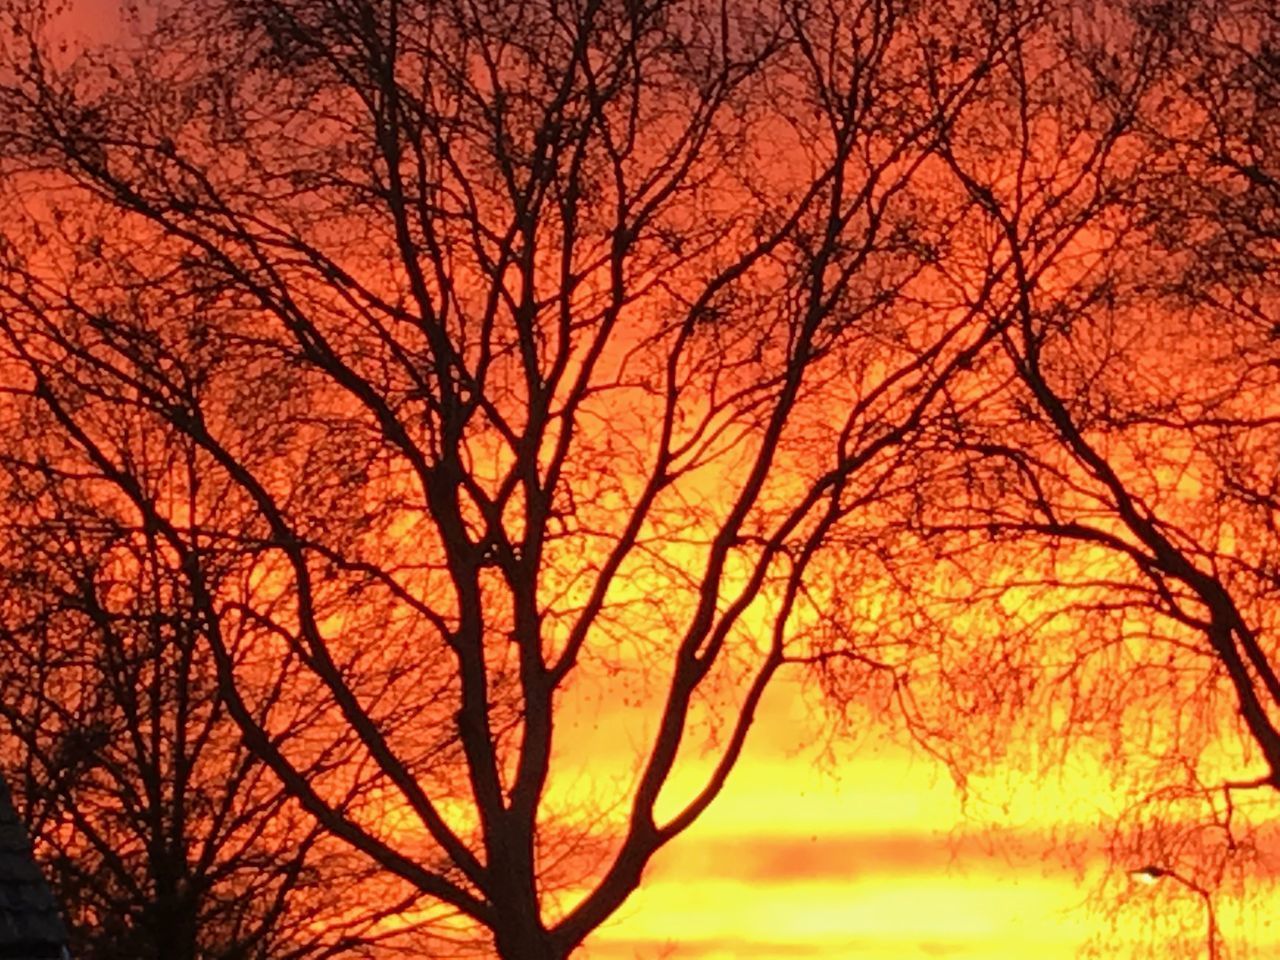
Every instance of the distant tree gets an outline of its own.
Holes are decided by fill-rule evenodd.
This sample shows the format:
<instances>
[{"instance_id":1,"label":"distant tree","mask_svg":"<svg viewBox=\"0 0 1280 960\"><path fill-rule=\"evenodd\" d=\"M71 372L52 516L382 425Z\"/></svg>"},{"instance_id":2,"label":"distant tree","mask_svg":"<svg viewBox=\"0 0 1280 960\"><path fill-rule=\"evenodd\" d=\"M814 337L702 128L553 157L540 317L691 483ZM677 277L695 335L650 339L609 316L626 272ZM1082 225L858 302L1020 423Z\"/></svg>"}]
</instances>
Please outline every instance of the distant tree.
<instances>
[{"instance_id":1,"label":"distant tree","mask_svg":"<svg viewBox=\"0 0 1280 960\"><path fill-rule=\"evenodd\" d=\"M61 62L31 15L6 26L0 157L9 209L0 275L0 327L11 408L42 417L49 462L154 541L216 667L218 694L250 749L319 825L395 877L486 930L503 960L565 958L639 886L647 862L707 810L739 759L763 692L785 663L813 660L812 632L830 596L807 582L826 557L876 550L888 506L917 488L923 464L912 442L954 412L1012 317L1018 249L988 233L987 207L946 161L958 129L979 136L995 81L1017 70L1019 43L1050 25L1050 4L761 2L234 0L192 4L120 46ZM628 774L583 808L568 787L601 757L575 756L573 728L592 696L608 702ZM313 777L316 743L352 741L388 816L376 822L349 809L340 770ZM194 510L146 472L142 437L154 434L191 457L182 474L217 496ZM209 544L240 553L233 580L203 562ZM247 626L276 643L259 659L235 642ZM1083 182L1105 162L1105 152L1070 158ZM459 754L439 757L438 737L457 738Z\"/></svg>"},{"instance_id":2,"label":"distant tree","mask_svg":"<svg viewBox=\"0 0 1280 960\"><path fill-rule=\"evenodd\" d=\"M1270 465L1280 442L1275 409L1275 239L1269 223L1276 215L1264 139L1273 136L1280 94L1271 51L1279 26L1273 12L1216 4L1153 9L1150 28L1169 37L1163 77L1128 105L1129 148L1139 165L1109 227L1115 239L1086 283L1059 290L1029 287L1002 342L1016 378L1010 403L1020 416L989 449L1003 489L987 499L985 522L1003 531L1046 535L1052 542L1082 544L1107 579L1090 584L1088 569L1064 567L1064 582L1089 585L1108 608L1103 616L1158 613L1137 629L1153 631L1126 651L1171 685L1153 688L1172 716L1156 738L1185 727L1206 743L1237 721L1244 736L1234 762L1263 766L1227 779L1236 786L1280 787L1280 693L1274 635L1275 537ZM1118 95L1147 68L1131 48L1096 67L1100 90ZM1142 710L1133 673L1115 673L1133 708ZM1179 767L1197 764L1174 737L1168 758Z\"/></svg>"},{"instance_id":3,"label":"distant tree","mask_svg":"<svg viewBox=\"0 0 1280 960\"><path fill-rule=\"evenodd\" d=\"M0 557L0 737L5 745L5 773L38 840L37 852L70 923L72 955L87 960L129 957L183 960L240 960L361 955L408 932L381 922L415 904L413 892L374 882L369 868L327 839L245 746L227 711L203 635L204 626L170 550L151 526L126 523L109 504L92 502L47 460L23 460L23 440L10 434L4 460L6 523ZM281 716L280 744L292 740L288 728L314 722L317 706L307 701L296 663L282 650L262 691L259 710ZM227 550L206 540L195 560L228 603L254 592L242 579L242 548ZM188 507L209 491L185 470L181 455L152 436L140 469L156 483L187 482ZM330 776L350 761L350 738L337 737L312 749L303 769L310 778ZM227 643L238 663L248 664L269 656L269 637L246 621ZM346 771L345 810L359 810L367 785L355 771ZM362 904L357 895L371 889L383 902ZM172 486L164 496L183 498Z\"/></svg>"},{"instance_id":4,"label":"distant tree","mask_svg":"<svg viewBox=\"0 0 1280 960\"><path fill-rule=\"evenodd\" d=\"M1256 830L1273 816L1280 779L1280 651L1277 647L1274 464L1280 451L1276 369L1276 182L1273 177L1280 89L1275 54L1280 24L1269 4L1137 4L1099 26L1079 59L1092 79L1076 131L1115 126L1123 179L1096 184L1100 201L1076 274L1027 279L1000 344L1009 378L943 444L957 456L946 484L938 486L913 528L938 556L980 572L968 601L982 595L1025 710L1024 732L1044 763L1058 763L1075 752L1096 757L1127 800L1104 827L1123 888L1133 891L1126 870L1146 865L1183 877L1180 921L1204 932L1184 940L1195 956L1220 946L1219 925L1205 922L1221 887L1237 894L1258 853ZM1023 251L1040 247L1022 198L1036 193L1024 177L993 175L957 152L953 164L977 196L991 196L992 225ZM1008 162L1026 168L1027 149Z\"/></svg>"}]
</instances>

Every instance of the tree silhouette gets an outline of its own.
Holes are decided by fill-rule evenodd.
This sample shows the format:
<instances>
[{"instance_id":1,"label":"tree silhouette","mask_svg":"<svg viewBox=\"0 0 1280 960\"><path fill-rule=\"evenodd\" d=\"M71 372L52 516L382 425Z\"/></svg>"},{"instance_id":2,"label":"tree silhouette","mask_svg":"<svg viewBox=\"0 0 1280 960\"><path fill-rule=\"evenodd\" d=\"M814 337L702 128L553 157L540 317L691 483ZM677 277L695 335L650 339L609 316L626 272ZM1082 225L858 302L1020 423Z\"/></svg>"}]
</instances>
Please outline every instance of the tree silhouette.
<instances>
[{"instance_id":1,"label":"tree silhouette","mask_svg":"<svg viewBox=\"0 0 1280 960\"><path fill-rule=\"evenodd\" d=\"M1146 863L1187 877L1202 894L1239 886L1259 853L1252 837L1274 796L1245 794L1276 788L1280 744L1274 613L1274 517L1268 491L1275 448L1273 331L1274 209L1266 172L1277 88L1272 53L1277 24L1271 10L1190 3L1137 12L1122 30L1111 24L1096 55L1081 58L1095 82L1089 109L1109 113L1119 132L1122 178L1103 184L1084 270L1049 283L1029 282L1000 343L1009 370L1008 390L954 431L956 463L944 493L935 493L917 528L935 549L997 574L978 588L1005 617L998 626L1023 703L1033 706L1030 736L1054 763L1085 742L1096 747L1130 799L1109 831L1107 847L1126 886L1129 871ZM1038 247L1010 182L965 172L966 157L958 174L997 199L992 219L1025 250ZM1201 955L1206 941L1192 937L1190 949Z\"/></svg>"},{"instance_id":2,"label":"tree silhouette","mask_svg":"<svg viewBox=\"0 0 1280 960\"><path fill-rule=\"evenodd\" d=\"M108 503L94 502L45 458L26 459L24 439L10 434L4 455L8 523L0 575L0 672L6 696L0 702L0 724L6 744L6 768L26 817L41 839L37 851L71 924L71 947L78 958L262 958L356 956L404 931L388 930L381 921L414 906L416 896L372 880L368 867L336 848L290 799L267 768L246 749L218 690L216 671L202 639L204 627L170 551L151 527L127 524ZM298 668L285 656L259 702L303 727L315 719ZM205 576L228 602L243 592L242 553L205 542L197 559ZM187 483L188 503L203 494L180 454L152 436L144 446L148 479ZM313 753L303 771L317 781L346 766L351 759L350 738L336 738ZM229 645L242 663L268 640L246 623ZM348 769L345 809L359 811L367 783ZM370 908L351 903L352 892L377 891ZM275 738L289 740L287 724Z\"/></svg>"},{"instance_id":3,"label":"tree silhouette","mask_svg":"<svg viewBox=\"0 0 1280 960\"><path fill-rule=\"evenodd\" d=\"M1274 447L1273 382L1268 188L1258 138L1274 131L1265 118L1277 94L1268 43L1277 26L1273 15L1192 7L1181 22L1159 17L1151 26L1167 38L1165 66L1140 97L1126 96L1129 138L1140 162L1118 207L1124 217L1104 263L1087 282L1063 291L1029 288L1002 343L1016 377L1017 439L1006 432L985 449L1005 488L986 500L984 522L1004 530L1042 535L1119 557L1097 594L1117 609L1158 613L1152 644L1139 655L1163 657L1171 708L1187 696L1209 715L1219 708L1211 691L1222 685L1245 734L1244 757L1253 752L1267 769L1238 779L1234 786L1280 787L1280 735L1275 710L1280 705L1270 608L1274 543L1263 475ZM1110 64L1136 85L1149 66L1129 53ZM1230 39L1243 33L1259 45L1245 50Z\"/></svg>"},{"instance_id":4,"label":"tree silhouette","mask_svg":"<svg viewBox=\"0 0 1280 960\"><path fill-rule=\"evenodd\" d=\"M59 446L46 457L158 540L216 665L218 692L248 746L319 825L399 879L488 929L502 958L565 957L634 891L651 856L702 815L740 757L762 692L784 663L806 659L805 627L819 603L804 578L837 531L867 537L912 464L910 445L1003 327L995 300L1011 296L1009 251L980 246L981 213L938 152L1041 9L872 2L845 10L820 4L267 2L235 0L165 17L136 44L56 65L32 16L14 22L3 103L7 192L22 216L6 229L2 327L14 407L40 410ZM625 705L618 733L642 744L611 823L556 814L548 792L581 767L559 722L591 688ZM354 741L399 831L351 815L331 782L307 774L308 750L331 737ZM142 470L141 437L153 432L190 451L190 475L219 493L200 507L180 504ZM236 656L235 632L248 624L270 637L300 678ZM255 589L232 594L201 560L206 542L238 552L237 576ZM663 788L699 744L715 751L698 788L680 797ZM286 718L265 692L298 683L317 713ZM439 729L460 745L448 763L422 745ZM976 249L986 265L976 278L957 253Z\"/></svg>"}]
</instances>

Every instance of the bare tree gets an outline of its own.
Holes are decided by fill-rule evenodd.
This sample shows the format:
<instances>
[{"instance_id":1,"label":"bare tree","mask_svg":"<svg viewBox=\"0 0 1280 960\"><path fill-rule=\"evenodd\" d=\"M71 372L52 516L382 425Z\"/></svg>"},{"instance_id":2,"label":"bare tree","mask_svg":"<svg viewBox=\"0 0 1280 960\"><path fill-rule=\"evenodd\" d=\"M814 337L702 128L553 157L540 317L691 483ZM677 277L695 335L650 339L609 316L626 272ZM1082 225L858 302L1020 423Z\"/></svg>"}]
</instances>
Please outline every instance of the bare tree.
<instances>
[{"instance_id":1,"label":"bare tree","mask_svg":"<svg viewBox=\"0 0 1280 960\"><path fill-rule=\"evenodd\" d=\"M785 663L812 660L809 628L826 599L805 584L824 552L874 540L884 505L915 480L912 441L933 424L1005 328L1017 287L1015 248L983 242L987 213L947 160L994 77L1015 69L1018 40L1047 21L1048 4L927 3L462 2L236 0L192 5L123 46L57 64L33 15L14 12L0 102L6 199L17 213L5 229L0 318L10 404L47 418L51 463L155 537L216 665L218 694L250 749L319 825L395 877L486 929L505 960L565 958L635 890L651 857L695 821L719 793L744 748L760 696ZM618 712L619 740L639 743L631 779L597 810L561 817L549 797L585 766L559 722L588 688L634 706ZM397 830L346 809L339 773L316 779L307 770L330 741L352 741ZM138 437L152 431L191 453L186 475L218 491L217 506L186 507L142 471ZM241 548L249 590L232 590L203 563L205 543ZM239 657L234 637L247 624L274 641L272 658ZM315 716L284 715L269 690L303 688ZM439 729L461 745L447 763L427 748ZM668 789L685 765L703 772L690 794Z\"/></svg>"},{"instance_id":2,"label":"bare tree","mask_svg":"<svg viewBox=\"0 0 1280 960\"><path fill-rule=\"evenodd\" d=\"M6 744L6 774L39 841L37 851L70 922L74 956L85 958L139 957L238 960L358 955L413 932L402 922L390 928L382 921L413 906L417 896L379 881L344 848L336 847L286 794L269 770L246 749L218 690L216 671L201 637L205 629L170 550L152 526L127 524L109 504L90 500L47 459L24 460L25 442L11 433L5 454L7 518L0 582L0 733ZM260 716L274 710L283 720L277 742L290 740L289 727L315 724L317 708L286 652L259 700ZM367 782L346 766L351 759L350 737L337 737L312 753L303 771L317 781L340 769L349 785L342 808L355 813L366 801ZM199 567L229 603L253 590L243 582L243 548L228 550L207 541L199 547ZM150 437L139 469L151 482L186 483L187 505L209 494L187 470L181 453ZM228 646L240 663L262 656L265 637L246 622ZM367 906L358 895L377 893Z\"/></svg>"},{"instance_id":3,"label":"bare tree","mask_svg":"<svg viewBox=\"0 0 1280 960\"><path fill-rule=\"evenodd\" d=\"M1187 671L1174 687L1190 682L1207 714L1218 708L1210 688L1223 682L1233 715L1266 770L1235 785L1280 786L1280 698L1271 619L1273 537L1265 490L1274 443L1273 301L1265 172L1250 168L1275 90L1265 82L1272 19L1250 19L1240 10L1227 13L1189 7L1177 23L1166 9L1151 27L1169 36L1167 69L1143 99L1128 97L1128 131L1142 168L1119 208L1125 218L1102 269L1068 295L1031 286L1003 340L1016 382L1021 443L1006 436L988 450L1009 468L1003 476L1018 496L1004 499L991 521L1008 530L1044 534L1119 558L1114 581L1100 583L1114 604L1159 613L1168 625L1167 645L1155 644L1169 677ZM1135 84L1145 65L1127 59L1122 68ZM1223 40L1236 33L1251 37L1249 51Z\"/></svg>"},{"instance_id":4,"label":"bare tree","mask_svg":"<svg viewBox=\"0 0 1280 960\"><path fill-rule=\"evenodd\" d=\"M1038 692L1072 656L1074 642L1062 634L1082 627L1073 617L1097 605L1100 619L1142 604L1131 583L1106 579L1108 570L1059 546L1074 542L1065 530L1048 531L1038 510L1049 503L1093 517L1078 481L1060 464L1061 440L1027 389L1027 356L1076 346L1086 315L1113 307L1120 277L1148 237L1138 206L1156 158L1147 149L1139 115L1165 96L1180 26L1127 5L1066 5L1054 9L1039 28L1017 37L985 89L986 107L948 125L937 146L938 158L971 204L977 221L955 259L1002 292L983 305L998 347L975 358L974 375L945 387L945 411L914 439L915 476L899 490L892 522L877 532L878 553L865 565L831 570L833 601L816 659L835 704L847 702L867 681L899 702L919 744L946 762L959 781L1017 743L1014 723L1037 744L1061 739L1049 724L1025 725ZM873 613L884 604L886 585L905 615L882 624ZM1103 387L1090 369L1077 374L1086 387ZM1111 355L1119 378L1137 369ZM1106 673L1117 685L1125 682L1118 672Z\"/></svg>"},{"instance_id":5,"label":"bare tree","mask_svg":"<svg viewBox=\"0 0 1280 960\"><path fill-rule=\"evenodd\" d=\"M1247 5L1174 4L1119 10L1091 40L1080 30L1081 63L1091 88L1078 130L1113 130L1119 177L1089 184L1097 205L1074 274L1035 276L1036 218L1021 202L1037 188L1023 177L991 176L958 152L947 158L977 196L989 197L993 225L1016 247L1022 294L1000 339L1006 391L989 399L955 430L949 494L935 493L914 529L944 556L964 557L993 609L1030 720L1023 729L1054 763L1078 748L1092 749L1129 799L1107 826L1108 850L1129 887L1127 871L1149 866L1152 877L1181 876L1193 930L1187 949L1199 956L1222 946L1213 897L1224 887L1237 894L1257 852L1251 837L1274 798L1241 793L1280 786L1280 695L1276 656L1273 469L1276 447L1274 335L1274 186L1267 171L1275 128L1274 13ZM1012 162L1035 170L1036 152L1023 148Z\"/></svg>"}]
</instances>

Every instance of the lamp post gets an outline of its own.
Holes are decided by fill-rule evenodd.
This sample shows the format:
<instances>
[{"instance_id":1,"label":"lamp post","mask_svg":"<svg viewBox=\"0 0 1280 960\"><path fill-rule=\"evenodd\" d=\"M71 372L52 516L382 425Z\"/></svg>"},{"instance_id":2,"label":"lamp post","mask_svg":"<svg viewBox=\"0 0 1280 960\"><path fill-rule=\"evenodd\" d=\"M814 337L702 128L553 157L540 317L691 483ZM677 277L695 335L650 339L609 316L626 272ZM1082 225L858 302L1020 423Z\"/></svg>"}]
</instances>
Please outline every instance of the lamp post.
<instances>
[{"instance_id":1,"label":"lamp post","mask_svg":"<svg viewBox=\"0 0 1280 960\"><path fill-rule=\"evenodd\" d=\"M1174 870L1154 865L1148 865L1128 872L1130 877L1137 882L1147 885L1153 885L1166 878L1173 880L1199 896L1205 904L1208 926L1208 960L1219 960L1217 923L1211 895L1206 888Z\"/></svg>"}]
</instances>

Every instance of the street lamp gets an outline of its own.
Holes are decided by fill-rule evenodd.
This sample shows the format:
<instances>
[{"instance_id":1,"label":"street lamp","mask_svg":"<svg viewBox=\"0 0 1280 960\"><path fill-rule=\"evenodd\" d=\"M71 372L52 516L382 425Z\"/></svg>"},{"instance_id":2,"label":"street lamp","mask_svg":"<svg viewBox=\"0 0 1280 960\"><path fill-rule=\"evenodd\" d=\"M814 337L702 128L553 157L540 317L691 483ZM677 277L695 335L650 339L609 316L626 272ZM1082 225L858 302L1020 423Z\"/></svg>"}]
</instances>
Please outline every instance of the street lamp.
<instances>
[{"instance_id":1,"label":"street lamp","mask_svg":"<svg viewBox=\"0 0 1280 960\"><path fill-rule=\"evenodd\" d=\"M1129 875L1134 881L1147 886L1154 885L1167 877L1198 895L1205 904L1208 926L1208 960L1218 960L1218 937L1216 917L1210 892L1203 886L1173 870L1156 865L1147 865L1140 868L1129 871Z\"/></svg>"},{"instance_id":2,"label":"street lamp","mask_svg":"<svg viewBox=\"0 0 1280 960\"><path fill-rule=\"evenodd\" d=\"M1155 866L1146 866L1139 869L1129 871L1130 878L1143 885L1153 885L1160 879L1169 874L1165 869Z\"/></svg>"}]
</instances>

